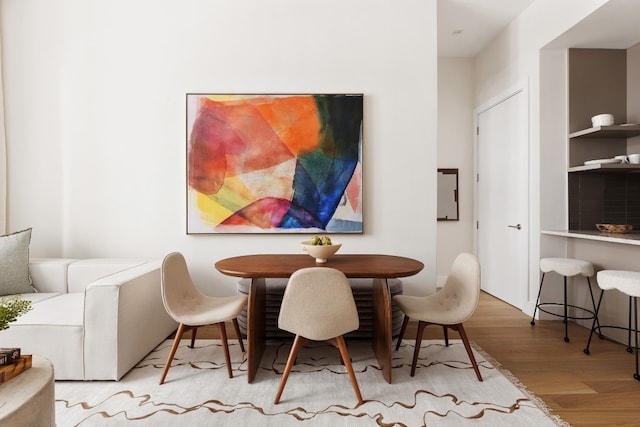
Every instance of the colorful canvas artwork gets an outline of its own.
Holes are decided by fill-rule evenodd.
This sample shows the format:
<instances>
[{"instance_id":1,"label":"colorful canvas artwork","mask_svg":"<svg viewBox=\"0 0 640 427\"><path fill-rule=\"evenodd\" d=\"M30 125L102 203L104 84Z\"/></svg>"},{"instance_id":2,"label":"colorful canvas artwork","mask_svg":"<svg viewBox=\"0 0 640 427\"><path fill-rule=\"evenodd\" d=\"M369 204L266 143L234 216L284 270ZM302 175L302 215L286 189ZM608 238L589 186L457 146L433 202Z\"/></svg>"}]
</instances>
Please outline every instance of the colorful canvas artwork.
<instances>
[{"instance_id":1,"label":"colorful canvas artwork","mask_svg":"<svg viewBox=\"0 0 640 427\"><path fill-rule=\"evenodd\" d=\"M362 186L362 140L363 96L358 94L258 95L187 94L187 233L307 233L312 232L363 233Z\"/></svg>"}]
</instances>

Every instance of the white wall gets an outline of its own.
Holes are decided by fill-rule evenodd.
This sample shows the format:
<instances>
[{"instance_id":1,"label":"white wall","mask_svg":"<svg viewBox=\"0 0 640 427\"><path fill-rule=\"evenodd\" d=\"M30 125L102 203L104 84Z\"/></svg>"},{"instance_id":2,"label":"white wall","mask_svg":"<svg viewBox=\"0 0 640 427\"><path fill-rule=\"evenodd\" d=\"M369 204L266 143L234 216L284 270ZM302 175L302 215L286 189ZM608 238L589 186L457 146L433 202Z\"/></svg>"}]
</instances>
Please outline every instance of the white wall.
<instances>
[{"instance_id":1,"label":"white wall","mask_svg":"<svg viewBox=\"0 0 640 427\"><path fill-rule=\"evenodd\" d=\"M473 194L473 110L474 106L473 75L473 60L469 58L438 57L438 168L459 168L459 221L438 221L437 226L437 278L438 286L443 285L455 257L462 252L473 252L473 225L474 217Z\"/></svg>"},{"instance_id":2,"label":"white wall","mask_svg":"<svg viewBox=\"0 0 640 427\"><path fill-rule=\"evenodd\" d=\"M185 92L250 93L364 93L364 235L344 235L342 252L359 253L382 252L414 257L426 263L424 272L405 280L405 293L430 293L435 285L436 211L435 206L437 133L436 3L419 0L271 0L109 0L0 0L8 155L8 232L33 226L32 255L78 257L161 257L174 249L185 253L197 285L210 294L234 293L235 279L214 272L213 262L224 257L257 252L298 253L302 235L185 235Z\"/></svg>"},{"instance_id":3,"label":"white wall","mask_svg":"<svg viewBox=\"0 0 640 427\"><path fill-rule=\"evenodd\" d=\"M506 28L507 29L476 57L475 66L475 105L479 106L496 97L521 81L528 81L529 85L530 167L530 233L528 303L524 311L532 313L537 293L540 275L538 266L540 255L540 229L541 215L540 194L550 190L555 193L559 183L554 182L552 188L540 186L540 174L565 174L566 165L561 162L546 163L541 156L540 128L541 116L540 50L548 43L569 29L606 2L606 0L537 0ZM546 126L552 126L560 130L567 117L557 117L558 123L546 122ZM555 251L566 251L565 243L554 243L552 248L545 248ZM553 214L553 218L562 217L561 211L565 209L564 205L559 205ZM561 150L560 155L565 156L565 152ZM549 185L549 181L545 180L545 185ZM544 172L540 171L544 164ZM549 153L543 150L543 155Z\"/></svg>"}]
</instances>

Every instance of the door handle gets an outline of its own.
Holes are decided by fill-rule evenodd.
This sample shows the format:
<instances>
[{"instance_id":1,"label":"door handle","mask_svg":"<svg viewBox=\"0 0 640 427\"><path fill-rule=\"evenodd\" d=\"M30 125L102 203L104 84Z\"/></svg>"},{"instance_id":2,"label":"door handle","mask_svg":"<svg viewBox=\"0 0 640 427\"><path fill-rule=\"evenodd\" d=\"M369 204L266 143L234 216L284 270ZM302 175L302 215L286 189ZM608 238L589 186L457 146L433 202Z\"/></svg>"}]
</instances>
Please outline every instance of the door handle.
<instances>
[{"instance_id":1,"label":"door handle","mask_svg":"<svg viewBox=\"0 0 640 427\"><path fill-rule=\"evenodd\" d=\"M508 225L509 228L516 228L517 230L521 230L522 228L521 224L516 224L518 225Z\"/></svg>"}]
</instances>

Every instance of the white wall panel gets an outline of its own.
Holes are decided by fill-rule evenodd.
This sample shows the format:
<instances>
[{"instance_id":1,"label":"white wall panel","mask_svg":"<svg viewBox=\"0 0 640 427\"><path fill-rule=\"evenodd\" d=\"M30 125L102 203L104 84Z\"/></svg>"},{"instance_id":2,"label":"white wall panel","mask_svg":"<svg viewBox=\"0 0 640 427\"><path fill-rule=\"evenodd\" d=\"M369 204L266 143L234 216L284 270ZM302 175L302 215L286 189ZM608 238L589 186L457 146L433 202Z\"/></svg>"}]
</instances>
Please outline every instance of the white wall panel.
<instances>
[{"instance_id":1,"label":"white wall panel","mask_svg":"<svg viewBox=\"0 0 640 427\"><path fill-rule=\"evenodd\" d=\"M426 293L435 285L436 212L435 207L437 102L436 3L419 0L314 0L310 1L288 0L160 0L0 0L9 172L9 230L33 226L32 252L33 256L101 257L161 257L174 249L184 252L198 285L212 294L234 293L235 281L214 271L213 262L223 257L257 252L298 253L302 235L185 235L185 93L190 92L301 93L364 93L364 168L365 234L342 236L343 252L383 252L413 257L425 262L425 272L404 281L406 293Z\"/></svg>"}]
</instances>

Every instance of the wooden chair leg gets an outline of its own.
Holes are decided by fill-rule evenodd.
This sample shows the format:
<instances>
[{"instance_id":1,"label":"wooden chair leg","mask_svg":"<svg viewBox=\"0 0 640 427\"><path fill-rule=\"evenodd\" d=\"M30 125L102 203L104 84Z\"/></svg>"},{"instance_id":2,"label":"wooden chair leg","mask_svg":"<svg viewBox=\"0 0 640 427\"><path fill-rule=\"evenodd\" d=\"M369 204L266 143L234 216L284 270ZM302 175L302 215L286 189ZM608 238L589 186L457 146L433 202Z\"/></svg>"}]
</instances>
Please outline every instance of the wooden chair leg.
<instances>
[{"instance_id":1,"label":"wooden chair leg","mask_svg":"<svg viewBox=\"0 0 640 427\"><path fill-rule=\"evenodd\" d=\"M177 349L180 343L182 336L187 328L184 324L180 323L175 336L173 344L171 349L159 383L161 386L164 382L169 369L170 369L171 364Z\"/></svg>"},{"instance_id":2,"label":"wooden chair leg","mask_svg":"<svg viewBox=\"0 0 640 427\"><path fill-rule=\"evenodd\" d=\"M475 372L478 379L481 383L483 380L479 370L478 365L474 356L468 339L466 333L462 324L459 324L455 327L458 332L462 340Z\"/></svg>"},{"instance_id":3,"label":"wooden chair leg","mask_svg":"<svg viewBox=\"0 0 640 427\"><path fill-rule=\"evenodd\" d=\"M395 351L398 351L405 334L407 325L409 321L409 317L405 314L404 317L399 336L397 342L396 346Z\"/></svg>"},{"instance_id":4,"label":"wooden chair leg","mask_svg":"<svg viewBox=\"0 0 640 427\"><path fill-rule=\"evenodd\" d=\"M420 349L422 339L425 327L426 327L427 323L422 321L419 321L416 337L414 353L413 359L412 363L410 376L414 377L415 373L416 367Z\"/></svg>"},{"instance_id":5,"label":"wooden chair leg","mask_svg":"<svg viewBox=\"0 0 640 427\"><path fill-rule=\"evenodd\" d=\"M232 319L236 335L238 339L241 351L242 351L244 354L245 350L242 337L237 319L237 318Z\"/></svg>"},{"instance_id":6,"label":"wooden chair leg","mask_svg":"<svg viewBox=\"0 0 640 427\"><path fill-rule=\"evenodd\" d=\"M229 350L226 332L225 322L219 322L218 325L220 335L226 362L228 374L229 378L233 378Z\"/></svg>"},{"instance_id":7,"label":"wooden chair leg","mask_svg":"<svg viewBox=\"0 0 640 427\"><path fill-rule=\"evenodd\" d=\"M341 356L350 378L352 385L357 397L359 405L363 403L363 401L359 387L352 366L349 354L343 336L335 337Z\"/></svg>"},{"instance_id":8,"label":"wooden chair leg","mask_svg":"<svg viewBox=\"0 0 640 427\"><path fill-rule=\"evenodd\" d=\"M445 344L446 347L450 346L449 345L448 328L446 325L442 325L443 329Z\"/></svg>"},{"instance_id":9,"label":"wooden chair leg","mask_svg":"<svg viewBox=\"0 0 640 427\"><path fill-rule=\"evenodd\" d=\"M190 348L194 348L196 337L198 327L194 327L192 328L191 341Z\"/></svg>"},{"instance_id":10,"label":"wooden chair leg","mask_svg":"<svg viewBox=\"0 0 640 427\"><path fill-rule=\"evenodd\" d=\"M296 335L285 368L277 394L274 403L277 404L280 402L280 399L288 378L290 372L295 362L297 355L298 351L304 340L300 335Z\"/></svg>"}]
</instances>

